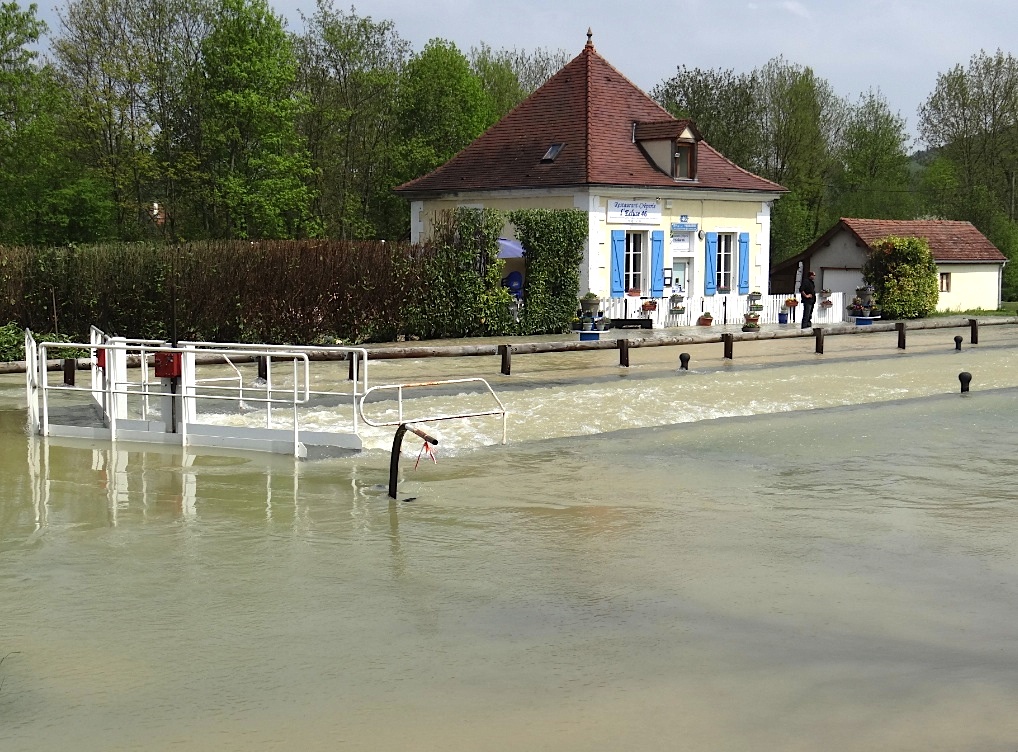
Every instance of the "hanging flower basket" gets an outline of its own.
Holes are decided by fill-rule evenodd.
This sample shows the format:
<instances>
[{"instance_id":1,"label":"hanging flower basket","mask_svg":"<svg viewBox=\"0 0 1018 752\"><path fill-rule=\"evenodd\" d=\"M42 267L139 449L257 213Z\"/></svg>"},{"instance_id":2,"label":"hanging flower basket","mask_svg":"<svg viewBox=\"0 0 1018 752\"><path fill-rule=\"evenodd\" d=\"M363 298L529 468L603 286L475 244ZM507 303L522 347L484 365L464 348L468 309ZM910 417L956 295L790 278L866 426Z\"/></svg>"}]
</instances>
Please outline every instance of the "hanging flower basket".
<instances>
[{"instance_id":1,"label":"hanging flower basket","mask_svg":"<svg viewBox=\"0 0 1018 752\"><path fill-rule=\"evenodd\" d=\"M785 301L784 305L790 308L796 307L798 304L798 300L795 298L789 298Z\"/></svg>"},{"instance_id":2,"label":"hanging flower basket","mask_svg":"<svg viewBox=\"0 0 1018 752\"><path fill-rule=\"evenodd\" d=\"M686 313L686 308L683 304L678 306L675 306L670 309L670 313L678 315Z\"/></svg>"},{"instance_id":3,"label":"hanging flower basket","mask_svg":"<svg viewBox=\"0 0 1018 752\"><path fill-rule=\"evenodd\" d=\"M820 305L823 308L831 308L833 305L833 301L832 301L828 299L822 299Z\"/></svg>"},{"instance_id":4,"label":"hanging flower basket","mask_svg":"<svg viewBox=\"0 0 1018 752\"><path fill-rule=\"evenodd\" d=\"M763 311L764 306L762 304L758 304L754 303L749 305L749 310L752 312L759 312Z\"/></svg>"}]
</instances>

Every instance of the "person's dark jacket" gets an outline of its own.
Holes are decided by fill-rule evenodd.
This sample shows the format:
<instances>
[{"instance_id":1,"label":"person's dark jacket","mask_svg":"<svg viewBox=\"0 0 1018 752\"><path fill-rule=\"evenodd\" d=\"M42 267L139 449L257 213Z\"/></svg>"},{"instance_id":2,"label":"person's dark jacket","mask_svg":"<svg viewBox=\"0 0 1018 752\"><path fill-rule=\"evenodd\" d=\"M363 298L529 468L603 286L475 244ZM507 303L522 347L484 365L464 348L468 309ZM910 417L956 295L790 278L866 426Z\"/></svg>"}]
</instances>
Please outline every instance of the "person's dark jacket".
<instances>
[{"instance_id":1,"label":"person's dark jacket","mask_svg":"<svg viewBox=\"0 0 1018 752\"><path fill-rule=\"evenodd\" d=\"M802 281L799 288L802 297L802 301L804 304L807 300L815 302L816 294L815 283L812 277L806 276Z\"/></svg>"}]
</instances>

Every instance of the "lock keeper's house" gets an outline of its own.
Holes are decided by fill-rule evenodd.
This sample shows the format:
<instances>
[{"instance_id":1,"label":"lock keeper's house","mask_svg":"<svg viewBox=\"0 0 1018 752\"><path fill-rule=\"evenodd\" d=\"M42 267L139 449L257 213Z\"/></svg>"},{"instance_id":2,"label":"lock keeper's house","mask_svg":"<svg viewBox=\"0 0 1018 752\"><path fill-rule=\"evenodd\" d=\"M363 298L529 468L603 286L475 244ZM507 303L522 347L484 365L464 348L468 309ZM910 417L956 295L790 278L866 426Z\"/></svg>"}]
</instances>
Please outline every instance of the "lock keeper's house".
<instances>
[{"instance_id":1,"label":"lock keeper's house","mask_svg":"<svg viewBox=\"0 0 1018 752\"><path fill-rule=\"evenodd\" d=\"M684 293L692 308L714 310L723 296L743 296L752 291L766 292L770 271L770 207L787 190L732 163L703 140L692 121L676 119L611 65L595 49L589 32L582 52L507 115L442 166L394 189L411 204L411 242L428 239L438 213L464 206L512 210L522 208L579 209L589 216L589 233L582 266L580 295L588 291L618 301L634 293L642 298L666 299L674 292ZM512 239L512 226L503 233Z\"/></svg>"}]
</instances>

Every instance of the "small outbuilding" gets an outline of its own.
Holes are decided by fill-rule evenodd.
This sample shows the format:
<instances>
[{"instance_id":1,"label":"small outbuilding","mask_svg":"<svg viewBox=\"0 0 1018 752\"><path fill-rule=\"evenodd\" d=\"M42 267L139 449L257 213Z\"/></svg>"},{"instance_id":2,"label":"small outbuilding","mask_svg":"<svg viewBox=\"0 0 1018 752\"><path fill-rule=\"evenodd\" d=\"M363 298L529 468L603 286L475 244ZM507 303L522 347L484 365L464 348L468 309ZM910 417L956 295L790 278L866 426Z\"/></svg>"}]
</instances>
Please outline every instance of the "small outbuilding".
<instances>
[{"instance_id":1,"label":"small outbuilding","mask_svg":"<svg viewBox=\"0 0 1018 752\"><path fill-rule=\"evenodd\" d=\"M894 220L843 218L803 252L773 266L770 278L770 292L795 292L800 263L803 274L815 270L817 288L843 293L849 301L855 294L855 290L863 284L863 267L873 244L886 237L918 237L927 240L938 268L940 293L937 306L938 311L956 311L978 309L996 309L1000 307L1003 272L1007 259L971 222L940 220Z\"/></svg>"}]
</instances>

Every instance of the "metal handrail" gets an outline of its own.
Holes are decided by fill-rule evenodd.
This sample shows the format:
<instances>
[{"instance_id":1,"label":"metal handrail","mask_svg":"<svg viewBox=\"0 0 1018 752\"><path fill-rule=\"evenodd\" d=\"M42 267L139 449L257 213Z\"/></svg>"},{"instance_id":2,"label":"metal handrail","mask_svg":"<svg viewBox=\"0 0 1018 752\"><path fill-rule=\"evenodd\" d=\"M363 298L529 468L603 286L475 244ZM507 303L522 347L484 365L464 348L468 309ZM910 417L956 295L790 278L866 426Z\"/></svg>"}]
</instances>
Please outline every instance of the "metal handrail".
<instances>
[{"instance_id":1,"label":"metal handrail","mask_svg":"<svg viewBox=\"0 0 1018 752\"><path fill-rule=\"evenodd\" d=\"M405 423L420 423L496 415L500 415L502 420L502 444L507 443L507 417L505 407L485 379L478 377L411 383L378 385L368 389L361 398L359 405L361 418L368 426L381 427L399 425ZM483 384L488 393L498 406L490 410L436 415L417 418L408 421L404 419L403 404L403 393L405 389L420 388L476 382ZM376 422L371 420L364 412L365 401L371 393L384 390L397 390L397 410L398 416L397 420Z\"/></svg>"}]
</instances>

